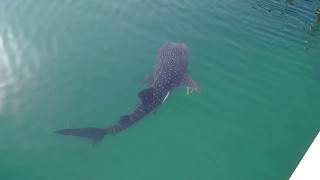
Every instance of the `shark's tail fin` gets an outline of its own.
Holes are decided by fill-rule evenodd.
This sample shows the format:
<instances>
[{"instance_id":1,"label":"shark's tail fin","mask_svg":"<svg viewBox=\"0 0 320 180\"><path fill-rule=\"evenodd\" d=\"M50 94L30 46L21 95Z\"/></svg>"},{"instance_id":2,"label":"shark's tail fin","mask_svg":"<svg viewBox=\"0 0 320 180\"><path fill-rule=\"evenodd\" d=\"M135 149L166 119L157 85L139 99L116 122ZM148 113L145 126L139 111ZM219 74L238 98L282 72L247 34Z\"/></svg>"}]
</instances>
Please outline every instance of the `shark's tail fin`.
<instances>
[{"instance_id":1,"label":"shark's tail fin","mask_svg":"<svg viewBox=\"0 0 320 180\"><path fill-rule=\"evenodd\" d=\"M64 129L56 131L55 132L55 133L65 135L70 135L82 137L88 138L92 140L92 146L96 144L98 142L103 139L104 135L108 134L107 133L105 129L93 128L89 127L89 128L69 129Z\"/></svg>"}]
</instances>

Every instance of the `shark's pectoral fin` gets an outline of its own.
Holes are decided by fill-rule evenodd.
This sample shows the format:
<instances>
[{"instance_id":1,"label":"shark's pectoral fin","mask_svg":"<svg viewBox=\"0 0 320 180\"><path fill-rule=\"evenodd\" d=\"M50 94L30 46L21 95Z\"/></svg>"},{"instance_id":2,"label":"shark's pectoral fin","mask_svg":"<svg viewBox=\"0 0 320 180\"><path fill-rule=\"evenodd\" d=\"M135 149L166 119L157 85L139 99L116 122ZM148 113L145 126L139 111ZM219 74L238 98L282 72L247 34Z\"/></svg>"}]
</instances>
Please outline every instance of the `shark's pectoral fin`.
<instances>
[{"instance_id":1,"label":"shark's pectoral fin","mask_svg":"<svg viewBox=\"0 0 320 180\"><path fill-rule=\"evenodd\" d=\"M147 74L145 78L139 83L143 85L146 84L151 85L152 84L154 80L154 75L152 71L151 73Z\"/></svg>"},{"instance_id":2,"label":"shark's pectoral fin","mask_svg":"<svg viewBox=\"0 0 320 180\"><path fill-rule=\"evenodd\" d=\"M188 87L192 89L193 90L198 91L196 92L201 92L201 88L199 84L188 74L187 73L185 74L184 75L180 84L180 86L186 86L188 88ZM189 89L186 90L188 90L188 91L186 95L190 94L189 93Z\"/></svg>"},{"instance_id":3,"label":"shark's pectoral fin","mask_svg":"<svg viewBox=\"0 0 320 180\"><path fill-rule=\"evenodd\" d=\"M143 104L152 104L155 98L155 91L157 91L153 88L147 88L149 89L145 89L141 91L140 91L138 95L141 100Z\"/></svg>"}]
</instances>

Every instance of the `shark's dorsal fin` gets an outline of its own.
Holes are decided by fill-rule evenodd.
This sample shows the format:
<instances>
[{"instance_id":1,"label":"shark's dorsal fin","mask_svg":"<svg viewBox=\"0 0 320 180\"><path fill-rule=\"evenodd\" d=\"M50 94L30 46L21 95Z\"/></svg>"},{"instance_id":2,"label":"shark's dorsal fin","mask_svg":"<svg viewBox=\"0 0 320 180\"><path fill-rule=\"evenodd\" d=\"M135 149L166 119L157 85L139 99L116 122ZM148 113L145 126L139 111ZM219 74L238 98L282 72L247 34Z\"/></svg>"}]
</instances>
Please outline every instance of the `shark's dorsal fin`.
<instances>
[{"instance_id":1,"label":"shark's dorsal fin","mask_svg":"<svg viewBox=\"0 0 320 180\"><path fill-rule=\"evenodd\" d=\"M185 73L180 84L180 86L184 86L189 87L193 89L198 92L201 92L201 88L199 84L187 73Z\"/></svg>"},{"instance_id":2,"label":"shark's dorsal fin","mask_svg":"<svg viewBox=\"0 0 320 180\"><path fill-rule=\"evenodd\" d=\"M138 95L141 100L143 104L149 104L153 103L153 102L155 98L155 89L153 88L147 88L149 89L145 89L141 91L140 91Z\"/></svg>"}]
</instances>

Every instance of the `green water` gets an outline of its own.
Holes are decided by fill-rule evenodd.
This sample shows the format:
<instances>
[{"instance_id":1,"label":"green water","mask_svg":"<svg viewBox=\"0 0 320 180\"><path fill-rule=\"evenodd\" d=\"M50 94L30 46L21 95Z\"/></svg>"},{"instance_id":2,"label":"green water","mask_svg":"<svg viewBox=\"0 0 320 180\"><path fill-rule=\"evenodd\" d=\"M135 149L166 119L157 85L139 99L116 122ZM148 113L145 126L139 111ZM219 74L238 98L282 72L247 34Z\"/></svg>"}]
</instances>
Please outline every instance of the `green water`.
<instances>
[{"instance_id":1,"label":"green water","mask_svg":"<svg viewBox=\"0 0 320 180\"><path fill-rule=\"evenodd\" d=\"M149 1L145 0L90 0L41 0L0 0L0 180L66 179L70 180L105 179L115 180L156 179L236 179L245 180L270 179L277 180L288 179L320 129L320 48L320 21L315 12L320 6L320 0L297 0L293 1L277 0L222 1L160 0ZM155 115L150 115L134 126L118 134L107 136L92 149L88 139L53 134L55 130L66 128L93 127L105 127L130 112L139 101L137 93L144 88L138 84L153 67L158 49L167 41L186 43L190 47L189 72L202 86L203 92L185 97L186 88L177 88Z\"/></svg>"}]
</instances>

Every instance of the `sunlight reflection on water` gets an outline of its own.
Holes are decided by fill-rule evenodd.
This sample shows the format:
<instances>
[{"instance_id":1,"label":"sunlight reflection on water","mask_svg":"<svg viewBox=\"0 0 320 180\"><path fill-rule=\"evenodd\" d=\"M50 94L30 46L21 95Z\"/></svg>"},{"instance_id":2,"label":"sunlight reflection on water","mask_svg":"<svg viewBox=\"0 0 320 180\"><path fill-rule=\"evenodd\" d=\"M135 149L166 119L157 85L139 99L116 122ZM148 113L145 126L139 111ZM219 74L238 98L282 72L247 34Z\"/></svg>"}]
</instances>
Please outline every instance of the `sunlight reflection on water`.
<instances>
[{"instance_id":1,"label":"sunlight reflection on water","mask_svg":"<svg viewBox=\"0 0 320 180\"><path fill-rule=\"evenodd\" d=\"M32 78L34 71L39 68L39 63L38 59L36 55L36 51L28 41L23 38L14 35L14 34L9 27L4 31L0 32L0 114L7 104L6 98L12 94L19 92L23 88L20 83L23 83L31 78ZM24 51L28 51L31 55L30 60L26 61L22 61ZM13 111L17 110L19 101L13 102Z\"/></svg>"}]
</instances>

